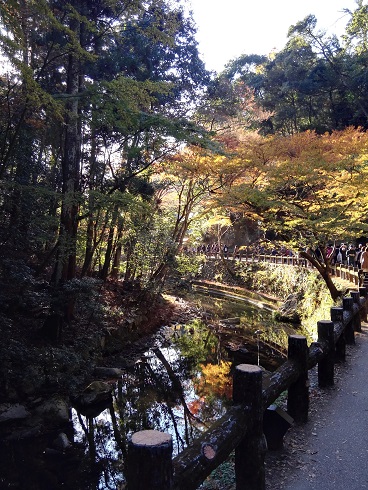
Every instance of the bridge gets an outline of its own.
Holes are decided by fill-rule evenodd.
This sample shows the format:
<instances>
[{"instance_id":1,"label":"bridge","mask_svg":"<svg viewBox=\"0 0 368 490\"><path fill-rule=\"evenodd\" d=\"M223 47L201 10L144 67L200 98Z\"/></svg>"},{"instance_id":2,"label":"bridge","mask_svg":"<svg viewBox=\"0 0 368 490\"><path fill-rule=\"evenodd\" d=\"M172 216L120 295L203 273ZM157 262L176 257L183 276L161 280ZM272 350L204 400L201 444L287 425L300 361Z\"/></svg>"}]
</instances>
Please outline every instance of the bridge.
<instances>
[{"instance_id":1,"label":"bridge","mask_svg":"<svg viewBox=\"0 0 368 490\"><path fill-rule=\"evenodd\" d=\"M295 256L288 256L265 254L252 254L239 252L235 254L227 254L223 256L225 260L239 260L240 262L257 263L265 262L277 265L287 265L304 267L312 269L315 267L306 259ZM334 276L350 282L356 286L363 285L365 278L359 268L338 263L330 266L332 276ZM218 259L222 256L219 254L206 256L211 259ZM368 288L368 278L366 284Z\"/></svg>"}]
</instances>

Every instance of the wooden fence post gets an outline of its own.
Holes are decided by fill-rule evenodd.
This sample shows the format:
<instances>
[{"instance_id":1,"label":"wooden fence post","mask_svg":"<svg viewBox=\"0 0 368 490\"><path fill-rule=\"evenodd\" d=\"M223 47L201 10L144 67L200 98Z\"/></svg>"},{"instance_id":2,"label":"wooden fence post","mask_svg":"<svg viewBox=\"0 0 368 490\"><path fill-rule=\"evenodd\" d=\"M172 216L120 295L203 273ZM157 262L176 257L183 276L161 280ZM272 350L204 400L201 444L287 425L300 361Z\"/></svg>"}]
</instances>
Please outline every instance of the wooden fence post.
<instances>
[{"instance_id":1,"label":"wooden fence post","mask_svg":"<svg viewBox=\"0 0 368 490\"><path fill-rule=\"evenodd\" d=\"M335 347L335 352L336 360L342 361L346 361L346 346L345 329L337 339ZM343 307L332 307L330 311L331 311L331 318L332 322L337 323L343 323Z\"/></svg>"},{"instance_id":2,"label":"wooden fence post","mask_svg":"<svg viewBox=\"0 0 368 490\"><path fill-rule=\"evenodd\" d=\"M351 318L346 324L345 331L345 335L346 343L351 345L356 343L355 342L354 328L353 313L353 298L349 297L344 297L343 300L343 308L344 312L347 312L351 317Z\"/></svg>"},{"instance_id":3,"label":"wooden fence post","mask_svg":"<svg viewBox=\"0 0 368 490\"><path fill-rule=\"evenodd\" d=\"M308 352L307 341L305 337L300 335L290 335L288 345L288 359L297 362L299 366L300 373L299 377L295 382L291 384L288 390L287 411L294 419L298 423L302 423L307 422L308 418L309 402L308 362Z\"/></svg>"},{"instance_id":4,"label":"wooden fence post","mask_svg":"<svg viewBox=\"0 0 368 490\"><path fill-rule=\"evenodd\" d=\"M145 430L133 434L128 446L128 453L127 476L128 490L171 490L173 486L172 451L173 450L172 437L170 434L161 432L154 430Z\"/></svg>"},{"instance_id":5,"label":"wooden fence post","mask_svg":"<svg viewBox=\"0 0 368 490\"><path fill-rule=\"evenodd\" d=\"M320 387L332 386L334 383L334 372L335 352L334 323L331 321L323 320L317 322L318 334L318 341L324 343L328 345L328 352L326 356L318 362L318 382Z\"/></svg>"},{"instance_id":6,"label":"wooden fence post","mask_svg":"<svg viewBox=\"0 0 368 490\"><path fill-rule=\"evenodd\" d=\"M347 278L349 282L354 282L354 276L353 272L354 270L353 266L348 265L347 270Z\"/></svg>"},{"instance_id":7,"label":"wooden fence post","mask_svg":"<svg viewBox=\"0 0 368 490\"><path fill-rule=\"evenodd\" d=\"M360 300L360 295L359 291L353 291L351 292L351 296L353 299L353 306L355 305L357 306L353 308L354 318L353 325L354 331L359 332L361 332L361 316L360 311L361 307Z\"/></svg>"},{"instance_id":8,"label":"wooden fence post","mask_svg":"<svg viewBox=\"0 0 368 490\"><path fill-rule=\"evenodd\" d=\"M233 380L233 400L234 404L246 403L251 409L251 417L254 422L253 428L242 441L235 450L235 464L236 486L237 490L265 490L265 470L264 463L267 444L263 431L263 413L262 390L262 370L259 366L244 364L239 364L235 369Z\"/></svg>"},{"instance_id":9,"label":"wooden fence post","mask_svg":"<svg viewBox=\"0 0 368 490\"><path fill-rule=\"evenodd\" d=\"M360 287L359 290L360 296L365 298L364 308L360 311L362 311L362 321L367 322L368 303L368 293L367 288L363 287Z\"/></svg>"},{"instance_id":10,"label":"wooden fence post","mask_svg":"<svg viewBox=\"0 0 368 490\"><path fill-rule=\"evenodd\" d=\"M359 269L358 267L354 267L354 283L358 288L359 286Z\"/></svg>"}]
</instances>

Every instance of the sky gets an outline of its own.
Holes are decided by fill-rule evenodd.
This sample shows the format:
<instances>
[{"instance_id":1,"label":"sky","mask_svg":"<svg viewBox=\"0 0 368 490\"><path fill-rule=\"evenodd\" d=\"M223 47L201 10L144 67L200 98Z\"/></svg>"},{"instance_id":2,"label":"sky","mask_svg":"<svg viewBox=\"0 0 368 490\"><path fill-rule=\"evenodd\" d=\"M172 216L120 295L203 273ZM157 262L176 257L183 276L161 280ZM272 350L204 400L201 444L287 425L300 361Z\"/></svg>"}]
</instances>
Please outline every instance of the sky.
<instances>
[{"instance_id":1,"label":"sky","mask_svg":"<svg viewBox=\"0 0 368 490\"><path fill-rule=\"evenodd\" d=\"M199 43L199 51L207 69L221 72L227 62L244 54L259 54L268 55L273 49L280 50L285 46L289 27L304 19L309 14L315 15L317 19L317 28L339 35L344 32L344 28L350 16L343 14L342 9L356 10L356 0L188 0L185 2L191 11L198 30L196 38Z\"/></svg>"}]
</instances>

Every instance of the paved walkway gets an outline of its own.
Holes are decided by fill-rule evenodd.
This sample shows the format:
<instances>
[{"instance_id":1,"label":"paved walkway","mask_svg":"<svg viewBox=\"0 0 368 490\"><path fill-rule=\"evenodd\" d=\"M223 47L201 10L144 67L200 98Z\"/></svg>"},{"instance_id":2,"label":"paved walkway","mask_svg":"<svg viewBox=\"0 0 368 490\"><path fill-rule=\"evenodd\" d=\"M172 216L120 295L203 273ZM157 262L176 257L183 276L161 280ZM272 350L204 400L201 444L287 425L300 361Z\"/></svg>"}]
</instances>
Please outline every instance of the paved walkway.
<instances>
[{"instance_id":1,"label":"paved walkway","mask_svg":"<svg viewBox=\"0 0 368 490\"><path fill-rule=\"evenodd\" d=\"M308 423L302 426L291 429L285 437L284 449L275 455L276 459L267 471L267 490L281 489L288 490L351 490L368 489L368 325L364 323L361 333L356 333L356 344L347 348L346 362L336 366L335 386L324 390L311 386L311 411ZM272 472L274 472L275 479L272 483Z\"/></svg>"}]
</instances>

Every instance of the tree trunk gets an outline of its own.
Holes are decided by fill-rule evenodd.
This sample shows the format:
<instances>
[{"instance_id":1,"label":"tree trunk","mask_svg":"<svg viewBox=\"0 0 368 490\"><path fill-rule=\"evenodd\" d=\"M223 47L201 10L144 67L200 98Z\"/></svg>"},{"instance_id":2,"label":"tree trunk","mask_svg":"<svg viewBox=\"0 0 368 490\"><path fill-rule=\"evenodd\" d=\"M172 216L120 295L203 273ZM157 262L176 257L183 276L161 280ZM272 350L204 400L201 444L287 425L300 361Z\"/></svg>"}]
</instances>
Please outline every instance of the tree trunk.
<instances>
[{"instance_id":1,"label":"tree trunk","mask_svg":"<svg viewBox=\"0 0 368 490\"><path fill-rule=\"evenodd\" d=\"M113 252L113 245L115 233L115 229L119 210L118 205L115 205L112 216L111 221L110 228L107 241L107 245L103 267L100 274L100 278L105 281L107 278L111 263L112 256Z\"/></svg>"},{"instance_id":2,"label":"tree trunk","mask_svg":"<svg viewBox=\"0 0 368 490\"><path fill-rule=\"evenodd\" d=\"M89 160L90 164L89 179L89 187L88 210L88 220L86 234L86 242L85 255L84 262L82 268L82 276L86 275L90 276L92 272L92 262L94 250L93 244L94 242L94 200L92 190L94 190L95 174L95 170L97 154L97 148L96 139L93 122L92 118L91 139L91 150Z\"/></svg>"},{"instance_id":3,"label":"tree trunk","mask_svg":"<svg viewBox=\"0 0 368 490\"><path fill-rule=\"evenodd\" d=\"M123 220L120 220L120 223L118 229L116 241L116 244L114 248L115 250L114 254L113 263L110 275L113 280L117 280L119 276L119 271L122 252L122 245L121 241L123 232Z\"/></svg>"},{"instance_id":4,"label":"tree trunk","mask_svg":"<svg viewBox=\"0 0 368 490\"><path fill-rule=\"evenodd\" d=\"M92 272L92 262L94 249L93 245L94 231L94 225L93 218L91 215L88 219L86 234L86 243L84 263L83 264L81 273L82 277L86 276L90 276Z\"/></svg>"},{"instance_id":5,"label":"tree trunk","mask_svg":"<svg viewBox=\"0 0 368 490\"><path fill-rule=\"evenodd\" d=\"M124 282L128 282L134 279L136 267L134 263L134 252L136 243L136 239L131 239L127 244L125 248L126 262L126 268L124 276Z\"/></svg>"},{"instance_id":6,"label":"tree trunk","mask_svg":"<svg viewBox=\"0 0 368 490\"><path fill-rule=\"evenodd\" d=\"M307 260L316 268L323 279L324 280L329 291L332 299L335 301L340 297L340 293L333 282L330 273L330 264L326 258L324 253L322 253L324 259L324 263L322 264L310 254L307 252L302 251L299 255Z\"/></svg>"},{"instance_id":7,"label":"tree trunk","mask_svg":"<svg viewBox=\"0 0 368 490\"><path fill-rule=\"evenodd\" d=\"M63 282L74 278L76 274L76 244L78 224L78 203L77 192L79 188L80 141L78 118L78 97L77 97L79 85L78 61L74 55L70 53L68 67L68 83L67 90L68 94L73 95L70 99L67 109L66 124L64 144L64 153L62 159L62 176L63 180L62 189L63 196L60 223L60 245L54 278L56 283Z\"/></svg>"},{"instance_id":8,"label":"tree trunk","mask_svg":"<svg viewBox=\"0 0 368 490\"><path fill-rule=\"evenodd\" d=\"M62 169L62 203L60 220L59 247L53 277L55 284L63 283L76 277L76 251L78 224L79 202L78 198L80 169L81 147L81 127L79 119L79 102L78 93L82 80L78 55L73 51L68 55L67 72L67 81L66 92L69 96L66 106L65 129L63 151L61 163ZM65 305L65 318L69 321L74 315L75 298L71 297ZM78 19L71 19L70 28L79 40L80 34L80 25Z\"/></svg>"}]
</instances>

